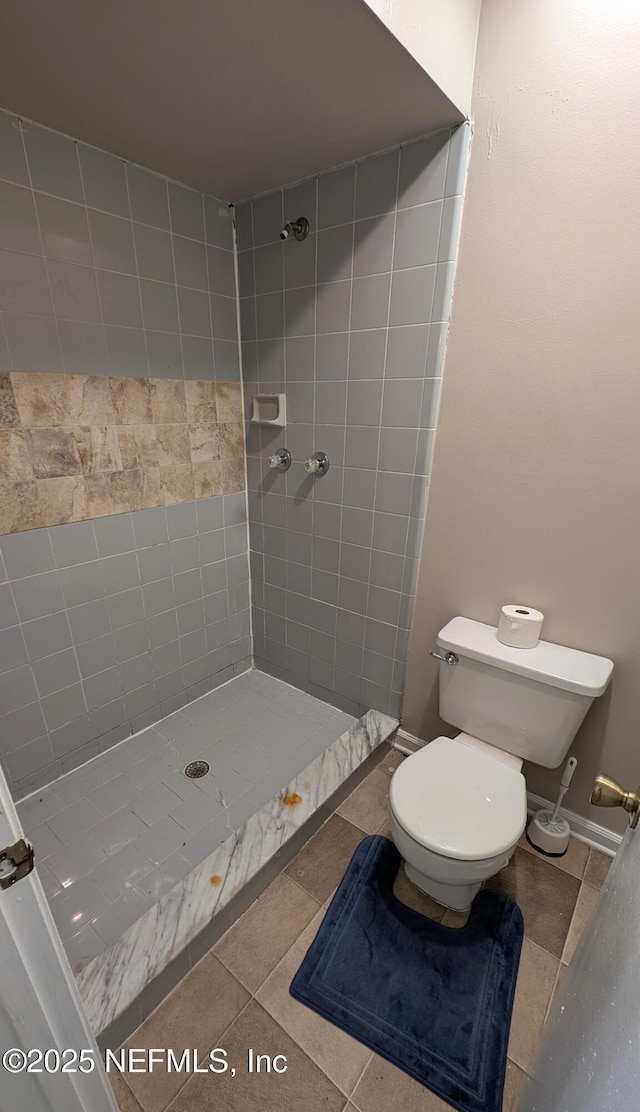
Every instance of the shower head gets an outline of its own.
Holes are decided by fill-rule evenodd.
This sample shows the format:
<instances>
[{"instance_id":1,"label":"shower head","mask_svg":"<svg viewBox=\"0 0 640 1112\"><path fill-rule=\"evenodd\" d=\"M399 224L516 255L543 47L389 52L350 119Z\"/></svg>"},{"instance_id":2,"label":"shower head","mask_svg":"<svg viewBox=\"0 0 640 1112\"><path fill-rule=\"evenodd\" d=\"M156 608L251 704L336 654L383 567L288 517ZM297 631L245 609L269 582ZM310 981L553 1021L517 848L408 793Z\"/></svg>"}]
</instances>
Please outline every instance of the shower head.
<instances>
[{"instance_id":1,"label":"shower head","mask_svg":"<svg viewBox=\"0 0 640 1112\"><path fill-rule=\"evenodd\" d=\"M292 234L296 240L301 241L305 239L309 232L309 223L308 219L304 217L300 217L295 221L286 223L280 234L280 238L286 241Z\"/></svg>"}]
</instances>

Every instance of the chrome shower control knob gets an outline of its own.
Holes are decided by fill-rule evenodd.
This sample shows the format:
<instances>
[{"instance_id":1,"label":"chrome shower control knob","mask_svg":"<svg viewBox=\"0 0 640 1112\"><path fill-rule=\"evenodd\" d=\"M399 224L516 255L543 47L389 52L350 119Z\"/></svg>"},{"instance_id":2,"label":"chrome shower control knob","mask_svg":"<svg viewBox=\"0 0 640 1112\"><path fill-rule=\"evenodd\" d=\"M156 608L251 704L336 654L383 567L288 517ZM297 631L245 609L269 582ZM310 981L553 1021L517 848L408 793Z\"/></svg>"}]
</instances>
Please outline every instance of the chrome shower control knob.
<instances>
[{"instance_id":1,"label":"chrome shower control knob","mask_svg":"<svg viewBox=\"0 0 640 1112\"><path fill-rule=\"evenodd\" d=\"M269 467L272 469L277 469L283 471L288 470L291 465L292 460L291 453L286 449L280 449L271 455L268 460Z\"/></svg>"},{"instance_id":2,"label":"chrome shower control knob","mask_svg":"<svg viewBox=\"0 0 640 1112\"><path fill-rule=\"evenodd\" d=\"M328 455L323 452L316 452L312 457L305 461L304 466L305 470L308 474L323 475L328 471L330 463Z\"/></svg>"}]
</instances>

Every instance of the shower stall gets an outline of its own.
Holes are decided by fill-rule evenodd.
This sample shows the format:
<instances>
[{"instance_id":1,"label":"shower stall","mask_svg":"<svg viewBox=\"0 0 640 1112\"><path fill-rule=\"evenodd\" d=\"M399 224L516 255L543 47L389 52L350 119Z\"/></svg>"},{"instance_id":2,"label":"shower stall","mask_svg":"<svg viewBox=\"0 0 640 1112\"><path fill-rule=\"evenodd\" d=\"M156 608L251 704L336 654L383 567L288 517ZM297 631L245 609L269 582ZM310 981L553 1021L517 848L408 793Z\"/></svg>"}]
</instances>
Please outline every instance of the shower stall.
<instances>
[{"instance_id":1,"label":"shower stall","mask_svg":"<svg viewBox=\"0 0 640 1112\"><path fill-rule=\"evenodd\" d=\"M364 157L317 154L307 135L307 163L327 169L276 188L246 190L223 200L9 111L0 111L0 755L24 834L35 848L35 875L46 896L91 1028L106 1046L118 1046L250 902L376 760L397 731L459 234L470 127L440 92L440 110L402 141L370 143Z\"/></svg>"}]
</instances>

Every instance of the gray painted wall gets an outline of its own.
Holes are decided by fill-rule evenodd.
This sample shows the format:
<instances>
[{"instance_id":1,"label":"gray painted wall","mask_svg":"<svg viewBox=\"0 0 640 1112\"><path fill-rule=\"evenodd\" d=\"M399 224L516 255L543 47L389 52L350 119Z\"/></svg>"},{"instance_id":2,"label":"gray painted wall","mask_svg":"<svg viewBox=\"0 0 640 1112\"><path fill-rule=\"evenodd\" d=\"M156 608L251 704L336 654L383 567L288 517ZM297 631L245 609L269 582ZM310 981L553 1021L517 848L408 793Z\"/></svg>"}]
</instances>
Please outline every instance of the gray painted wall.
<instances>
[{"instance_id":1,"label":"gray painted wall","mask_svg":"<svg viewBox=\"0 0 640 1112\"><path fill-rule=\"evenodd\" d=\"M251 654L245 495L237 494L0 537L0 759L16 795L38 787L249 666ZM0 370L239 381L232 223L227 205L67 138L0 111Z\"/></svg>"},{"instance_id":2,"label":"gray painted wall","mask_svg":"<svg viewBox=\"0 0 640 1112\"><path fill-rule=\"evenodd\" d=\"M287 427L283 430L247 425L248 482L256 663L272 673L355 714L370 706L396 714L401 707L408 633L412 614L416 573L461 210L468 132L466 126L265 195L237 208L243 363L247 414L254 392L287 392ZM304 242L278 240L283 222L303 215L310 219L311 233ZM318 449L328 452L332 466L324 478L309 478L302 462ZM295 462L286 474L268 470L267 458L274 449L286 445Z\"/></svg>"},{"instance_id":3,"label":"gray painted wall","mask_svg":"<svg viewBox=\"0 0 640 1112\"><path fill-rule=\"evenodd\" d=\"M456 613L494 625L505 601L525 601L545 613L544 639L613 658L615 668L609 690L594 702L573 744L578 763L565 806L594 822L621 831L628 822L621 809L598 809L588 803L593 779L602 770L629 788L638 783L640 593L637 588L640 535L638 476L640 467L638 347L638 179L640 175L640 146L629 138L629 113L638 102L637 69L640 35L636 6L606 7L550 0L484 0L473 112L476 126L455 297L409 665L405 711L408 731L428 740L444 730L438 714L437 664L427 656L438 630ZM530 790L550 800L556 797L559 772L529 764L525 772ZM572 89L569 97L549 95L551 89Z\"/></svg>"}]
</instances>

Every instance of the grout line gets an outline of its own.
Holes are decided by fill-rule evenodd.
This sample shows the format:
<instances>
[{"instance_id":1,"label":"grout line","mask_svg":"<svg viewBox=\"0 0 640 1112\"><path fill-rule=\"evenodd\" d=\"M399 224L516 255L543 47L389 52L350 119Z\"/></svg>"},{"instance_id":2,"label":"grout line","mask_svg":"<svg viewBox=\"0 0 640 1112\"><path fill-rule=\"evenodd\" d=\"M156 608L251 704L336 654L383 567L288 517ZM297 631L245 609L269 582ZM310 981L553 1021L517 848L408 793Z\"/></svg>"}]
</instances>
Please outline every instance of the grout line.
<instances>
[{"instance_id":1,"label":"grout line","mask_svg":"<svg viewBox=\"0 0 640 1112\"><path fill-rule=\"evenodd\" d=\"M182 327L180 311L180 304L176 279L176 271L174 241L170 200L167 180L165 180L165 187L169 228L168 233L170 237L171 252L173 271L175 286L176 306L178 326L178 332L182 370L182 379L185 380L184 353L182 339ZM209 321L211 330L211 319L210 298L209 301ZM213 341L211 337L212 354L213 359ZM214 381L215 379L215 364L214 366Z\"/></svg>"},{"instance_id":2,"label":"grout line","mask_svg":"<svg viewBox=\"0 0 640 1112\"><path fill-rule=\"evenodd\" d=\"M245 389L241 330L240 307L239 266L237 239L236 208L232 205L230 209L231 228L233 252L236 311L236 329L241 401L242 407L244 482L244 502L246 518L246 553L248 573L249 595L249 639L250 657L253 665L255 660L254 645L254 627L253 580L250 561L251 551L249 503L248 462L248 454L246 450L247 422ZM215 349L214 351L214 376L215 372ZM207 275L208 273L208 251L207 253Z\"/></svg>"},{"instance_id":3,"label":"grout line","mask_svg":"<svg viewBox=\"0 0 640 1112\"><path fill-rule=\"evenodd\" d=\"M21 120L19 118L19 129L30 186L31 197L35 213L44 264L47 277L47 281L57 336L63 372L66 372L66 367L60 334L59 323L56 313L50 274L48 264L44 256L44 244L40 219L35 199L30 164ZM38 693L38 697L35 701L39 707L45 728L45 733L43 737L46 741L50 755L55 760L62 760L55 756L50 736L53 731L49 727L42 706L43 698L40 693L40 688L33 667L33 662L29 658L29 666L35 689ZM90 712L83 683L77 652L77 648L71 636L71 646L73 650L78 678L76 682L80 683L85 714L89 716ZM68 610L63 588L59 576L56 559L49 528L46 529L47 535L56 567L55 572L60 586L60 590L64 603L65 615ZM77 142L74 140L74 148L77 162L84 205L84 211L86 216L86 199L84 189L84 184L80 167L80 161ZM21 632L24 642L24 634L22 630L22 622L13 591L12 581L7 576L7 580L11 585L11 592L19 622ZM79 477L84 490L84 475ZM67 613L67 626L71 635L70 625ZM92 261L93 259L93 249L90 241ZM97 288L97 281L94 275L94 280ZM99 291L97 291L99 305ZM92 534L95 538L92 525ZM105 344L105 355L106 353L106 342ZM83 716L78 714L78 718Z\"/></svg>"}]
</instances>

